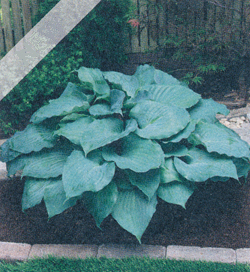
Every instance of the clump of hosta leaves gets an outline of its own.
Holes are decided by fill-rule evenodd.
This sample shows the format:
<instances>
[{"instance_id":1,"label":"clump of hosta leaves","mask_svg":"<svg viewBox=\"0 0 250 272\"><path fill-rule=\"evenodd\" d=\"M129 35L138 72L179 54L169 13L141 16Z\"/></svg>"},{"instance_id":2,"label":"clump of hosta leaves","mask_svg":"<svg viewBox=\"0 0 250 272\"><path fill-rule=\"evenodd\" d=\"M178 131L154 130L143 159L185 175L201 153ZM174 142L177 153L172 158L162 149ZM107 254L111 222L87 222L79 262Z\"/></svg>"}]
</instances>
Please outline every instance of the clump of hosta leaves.
<instances>
[{"instance_id":1,"label":"clump of hosta leaves","mask_svg":"<svg viewBox=\"0 0 250 272\"><path fill-rule=\"evenodd\" d=\"M24 131L17 133L1 146L1 161L6 162L9 176L21 170L25 181L22 203L23 210L33 207L44 200L49 217L59 214L79 201L83 202L95 219L98 227L109 214L126 230L136 236L139 242L155 211L158 198L170 203L184 206L196 187L196 183L208 181L225 181L231 178L237 180L248 175L250 154L248 145L233 131L219 123L216 118L217 112L226 115L230 112L225 106L217 103L210 99L206 100L171 76L148 65L139 66L133 77L116 72L102 72L98 69L81 68L77 71L82 86L69 83L63 93L58 99L52 100L33 114L29 124Z\"/></svg>"}]
</instances>

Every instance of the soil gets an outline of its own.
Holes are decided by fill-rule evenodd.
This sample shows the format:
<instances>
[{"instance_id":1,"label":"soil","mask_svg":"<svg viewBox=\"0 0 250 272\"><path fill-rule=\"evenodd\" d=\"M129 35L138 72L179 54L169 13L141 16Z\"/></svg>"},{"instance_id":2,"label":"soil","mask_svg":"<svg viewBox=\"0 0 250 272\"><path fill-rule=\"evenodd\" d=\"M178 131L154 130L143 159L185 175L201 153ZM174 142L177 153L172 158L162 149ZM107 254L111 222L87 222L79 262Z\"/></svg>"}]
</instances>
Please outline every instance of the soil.
<instances>
[{"instance_id":1,"label":"soil","mask_svg":"<svg viewBox=\"0 0 250 272\"><path fill-rule=\"evenodd\" d=\"M250 247L250 177L247 183L231 180L228 182L221 182L205 184L199 184L197 189L187 202L185 210L179 206L166 203L160 200L155 213L149 225L142 238L142 244L161 245L165 246L172 245L201 246L206 247L246 248ZM21 209L21 200L24 182L17 177L12 179L0 180L0 241L36 244L88 244L127 243L139 244L135 237L120 227L118 223L110 216L105 219L101 226L102 230L96 227L94 219L86 210L83 206L77 205L54 217L49 220L47 214L45 206L43 202L23 213ZM218 101L225 100L225 97L217 93L209 94L203 93L204 98L212 97L213 99ZM232 95L228 99L234 101L237 99Z\"/></svg>"},{"instance_id":2,"label":"soil","mask_svg":"<svg viewBox=\"0 0 250 272\"><path fill-rule=\"evenodd\" d=\"M210 247L223 247L236 249L241 248L250 247L250 183L245 183L232 180L228 182L221 182L206 184L199 184L198 188L188 201L185 209L177 205L168 204L162 201L157 205L157 209L149 225L142 238L142 244L161 245L165 246L172 245L180 245ZM91 215L87 212L83 206L77 205L67 210L63 213L52 218L48 221L45 205L42 203L28 210L24 214L21 210L21 199L24 182L17 177L12 179L0 180L0 241L36 244L88 244L127 243L139 244L135 237L120 227L116 221L110 216L105 219L101 226L102 230L96 227L95 222Z\"/></svg>"}]
</instances>

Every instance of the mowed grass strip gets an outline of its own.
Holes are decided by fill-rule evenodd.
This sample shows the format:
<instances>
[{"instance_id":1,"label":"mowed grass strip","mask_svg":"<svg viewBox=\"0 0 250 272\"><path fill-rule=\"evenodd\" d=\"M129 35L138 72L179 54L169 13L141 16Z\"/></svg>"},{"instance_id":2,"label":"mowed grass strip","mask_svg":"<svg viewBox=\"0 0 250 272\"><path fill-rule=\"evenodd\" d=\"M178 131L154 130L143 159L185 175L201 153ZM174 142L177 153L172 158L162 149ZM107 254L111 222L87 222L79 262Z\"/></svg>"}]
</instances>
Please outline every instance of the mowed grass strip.
<instances>
[{"instance_id":1,"label":"mowed grass strip","mask_svg":"<svg viewBox=\"0 0 250 272\"><path fill-rule=\"evenodd\" d=\"M166 260L160 259L138 258L133 257L131 258L117 259L97 258L75 259L49 257L47 258L39 258L30 260L26 262L17 262L12 264L3 262L0 262L0 272L16 272L20 271L25 272L45 272L50 271L57 272L69 272L73 271L84 272L114 272L112 271L121 272L166 272L164 271L173 272L183 272L190 271L194 272L198 271L207 272L215 271L232 272L241 272L250 271L250 266L246 264L235 264L237 265L229 264L194 261L186 261Z\"/></svg>"}]
</instances>

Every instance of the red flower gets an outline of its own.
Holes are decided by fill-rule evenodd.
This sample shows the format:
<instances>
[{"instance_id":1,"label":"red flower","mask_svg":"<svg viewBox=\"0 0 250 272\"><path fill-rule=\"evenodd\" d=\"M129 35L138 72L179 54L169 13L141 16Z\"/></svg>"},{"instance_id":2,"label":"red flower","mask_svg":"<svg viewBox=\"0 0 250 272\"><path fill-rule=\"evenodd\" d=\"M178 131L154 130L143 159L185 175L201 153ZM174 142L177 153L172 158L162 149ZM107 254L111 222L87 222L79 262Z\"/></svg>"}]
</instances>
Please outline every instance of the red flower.
<instances>
[{"instance_id":1,"label":"red flower","mask_svg":"<svg viewBox=\"0 0 250 272\"><path fill-rule=\"evenodd\" d=\"M131 19L127 22L131 24L131 26L136 27L138 27L140 24L138 20L136 19Z\"/></svg>"}]
</instances>

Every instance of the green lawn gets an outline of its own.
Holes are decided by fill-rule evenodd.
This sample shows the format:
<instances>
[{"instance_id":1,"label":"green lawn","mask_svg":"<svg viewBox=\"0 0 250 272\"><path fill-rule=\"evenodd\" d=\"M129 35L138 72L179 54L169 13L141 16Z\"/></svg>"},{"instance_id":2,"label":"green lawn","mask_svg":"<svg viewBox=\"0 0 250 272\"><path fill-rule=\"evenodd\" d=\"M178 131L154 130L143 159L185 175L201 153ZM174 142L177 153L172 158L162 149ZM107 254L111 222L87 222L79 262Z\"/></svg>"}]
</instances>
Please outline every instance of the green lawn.
<instances>
[{"instance_id":1,"label":"green lawn","mask_svg":"<svg viewBox=\"0 0 250 272\"><path fill-rule=\"evenodd\" d=\"M10 272L14 271L31 272L44 272L48 271L69 272L80 272L84 271L89 272L119 272L123 271L130 272L158 272L171 271L178 272L176 271L184 272L188 271L192 272L199 271L205 272L218 271L225 272L229 271L233 272L244 271L250 271L250 266L241 264L234 265L228 264L223 264L207 262L199 262L167 260L143 258L110 259L104 258L96 259L98 258L91 258L83 260L75 259L75 260L64 258L58 258L51 257L44 259L34 259L27 262L18 262L13 264L3 263L0 262L0 272Z\"/></svg>"}]
</instances>

